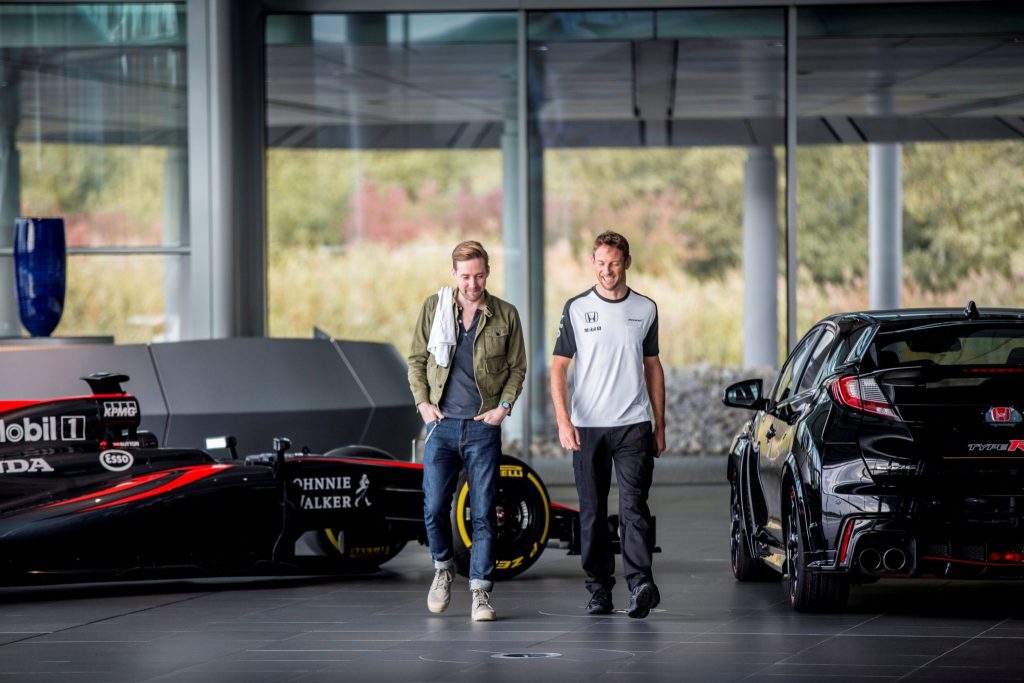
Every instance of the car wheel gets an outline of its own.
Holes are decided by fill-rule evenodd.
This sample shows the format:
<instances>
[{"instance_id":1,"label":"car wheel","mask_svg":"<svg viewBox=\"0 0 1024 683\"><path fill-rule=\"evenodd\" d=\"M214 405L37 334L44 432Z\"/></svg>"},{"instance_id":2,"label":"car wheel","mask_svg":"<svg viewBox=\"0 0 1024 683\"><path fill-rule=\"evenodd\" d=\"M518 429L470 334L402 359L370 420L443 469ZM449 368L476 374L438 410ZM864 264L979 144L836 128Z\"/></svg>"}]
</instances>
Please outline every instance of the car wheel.
<instances>
[{"instance_id":1,"label":"car wheel","mask_svg":"<svg viewBox=\"0 0 1024 683\"><path fill-rule=\"evenodd\" d=\"M406 540L390 532L387 522L380 521L369 526L363 525L355 529L330 528L316 530L316 540L320 550L325 555L353 567L377 567L395 557L405 546ZM333 449L324 454L324 457L344 457L365 459L396 460L394 456L387 452L371 446L349 445Z\"/></svg>"},{"instance_id":2,"label":"car wheel","mask_svg":"<svg viewBox=\"0 0 1024 683\"><path fill-rule=\"evenodd\" d=\"M737 472L731 482L730 509L731 515L730 538L730 556L732 573L737 580L743 582L762 581L770 577L777 579L778 575L773 572L762 562L750 554L750 545L743 518L743 509L741 505L741 483Z\"/></svg>"},{"instance_id":3,"label":"car wheel","mask_svg":"<svg viewBox=\"0 0 1024 683\"><path fill-rule=\"evenodd\" d=\"M845 607L849 593L849 582L845 576L809 571L807 565L806 540L806 525L801 513L795 484L790 484L787 504L785 538L786 544L786 558L784 579L792 608L800 612L821 612L840 611Z\"/></svg>"},{"instance_id":4,"label":"car wheel","mask_svg":"<svg viewBox=\"0 0 1024 683\"><path fill-rule=\"evenodd\" d=\"M492 577L496 581L509 579L520 574L535 563L546 547L550 526L550 506L547 491L536 472L520 460L503 454L501 461L498 488L495 499L496 531L493 547L495 564ZM472 520L466 475L464 471L458 482L452 513L453 523L454 555L457 571L464 576L469 575L472 540Z\"/></svg>"}]
</instances>

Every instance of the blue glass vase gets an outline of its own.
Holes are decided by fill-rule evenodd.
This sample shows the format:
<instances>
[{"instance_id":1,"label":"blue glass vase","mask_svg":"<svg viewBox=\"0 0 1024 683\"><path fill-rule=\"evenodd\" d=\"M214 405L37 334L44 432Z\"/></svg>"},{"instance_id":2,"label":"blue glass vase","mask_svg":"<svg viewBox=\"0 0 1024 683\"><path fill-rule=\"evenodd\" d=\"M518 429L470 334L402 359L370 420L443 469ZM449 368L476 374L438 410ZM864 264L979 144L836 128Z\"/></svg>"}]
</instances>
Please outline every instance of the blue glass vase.
<instances>
[{"instance_id":1,"label":"blue glass vase","mask_svg":"<svg viewBox=\"0 0 1024 683\"><path fill-rule=\"evenodd\" d=\"M14 252L17 294L21 321L30 334L36 337L49 336L58 325L63 311L66 277L66 256L64 222L61 218L19 218L15 220Z\"/></svg>"}]
</instances>

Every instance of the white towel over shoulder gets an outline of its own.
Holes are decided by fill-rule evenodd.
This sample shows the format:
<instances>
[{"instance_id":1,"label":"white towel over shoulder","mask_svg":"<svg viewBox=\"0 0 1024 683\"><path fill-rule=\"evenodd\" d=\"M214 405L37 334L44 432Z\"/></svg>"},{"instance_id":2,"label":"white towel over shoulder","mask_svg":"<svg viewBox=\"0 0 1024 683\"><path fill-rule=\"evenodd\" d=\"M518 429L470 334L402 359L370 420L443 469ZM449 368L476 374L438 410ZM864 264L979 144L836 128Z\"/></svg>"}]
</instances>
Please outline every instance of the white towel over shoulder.
<instances>
[{"instance_id":1,"label":"white towel over shoulder","mask_svg":"<svg viewBox=\"0 0 1024 683\"><path fill-rule=\"evenodd\" d=\"M453 289L449 287L442 287L438 293L439 300L435 312L427 345L428 352L434 355L438 366L447 367L450 359L450 351L456 344L456 336L455 321L453 313Z\"/></svg>"}]
</instances>

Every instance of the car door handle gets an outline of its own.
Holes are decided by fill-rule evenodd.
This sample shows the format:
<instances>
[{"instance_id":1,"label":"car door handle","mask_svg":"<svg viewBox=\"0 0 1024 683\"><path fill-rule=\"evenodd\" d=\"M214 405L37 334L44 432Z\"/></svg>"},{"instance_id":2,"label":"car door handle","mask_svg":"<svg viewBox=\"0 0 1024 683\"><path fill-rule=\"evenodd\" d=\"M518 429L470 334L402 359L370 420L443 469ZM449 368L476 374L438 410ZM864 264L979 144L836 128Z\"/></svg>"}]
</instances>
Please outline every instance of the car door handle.
<instances>
[{"instance_id":1,"label":"car door handle","mask_svg":"<svg viewBox=\"0 0 1024 683\"><path fill-rule=\"evenodd\" d=\"M766 434L766 440L770 440L775 436L776 432L774 425L770 425L768 430Z\"/></svg>"}]
</instances>

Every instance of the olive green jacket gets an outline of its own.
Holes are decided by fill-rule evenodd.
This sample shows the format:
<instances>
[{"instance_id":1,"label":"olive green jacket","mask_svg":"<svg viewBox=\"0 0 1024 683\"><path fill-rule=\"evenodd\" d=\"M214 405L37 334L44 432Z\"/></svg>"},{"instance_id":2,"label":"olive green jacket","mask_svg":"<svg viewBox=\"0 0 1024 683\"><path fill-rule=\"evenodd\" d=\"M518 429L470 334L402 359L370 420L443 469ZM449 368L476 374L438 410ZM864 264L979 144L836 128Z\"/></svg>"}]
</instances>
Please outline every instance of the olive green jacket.
<instances>
[{"instance_id":1,"label":"olive green jacket","mask_svg":"<svg viewBox=\"0 0 1024 683\"><path fill-rule=\"evenodd\" d=\"M481 397L480 413L496 408L502 400L513 405L521 392L526 374L527 362L519 314L514 306L486 292L473 343L473 365L476 384ZM426 350L439 297L435 293L424 302L414 331L408 363L408 379L416 406L425 401L435 405L440 403L451 366L451 350L448 367L439 367L433 355ZM453 303L453 308L448 314L457 316L457 305Z\"/></svg>"}]
</instances>

